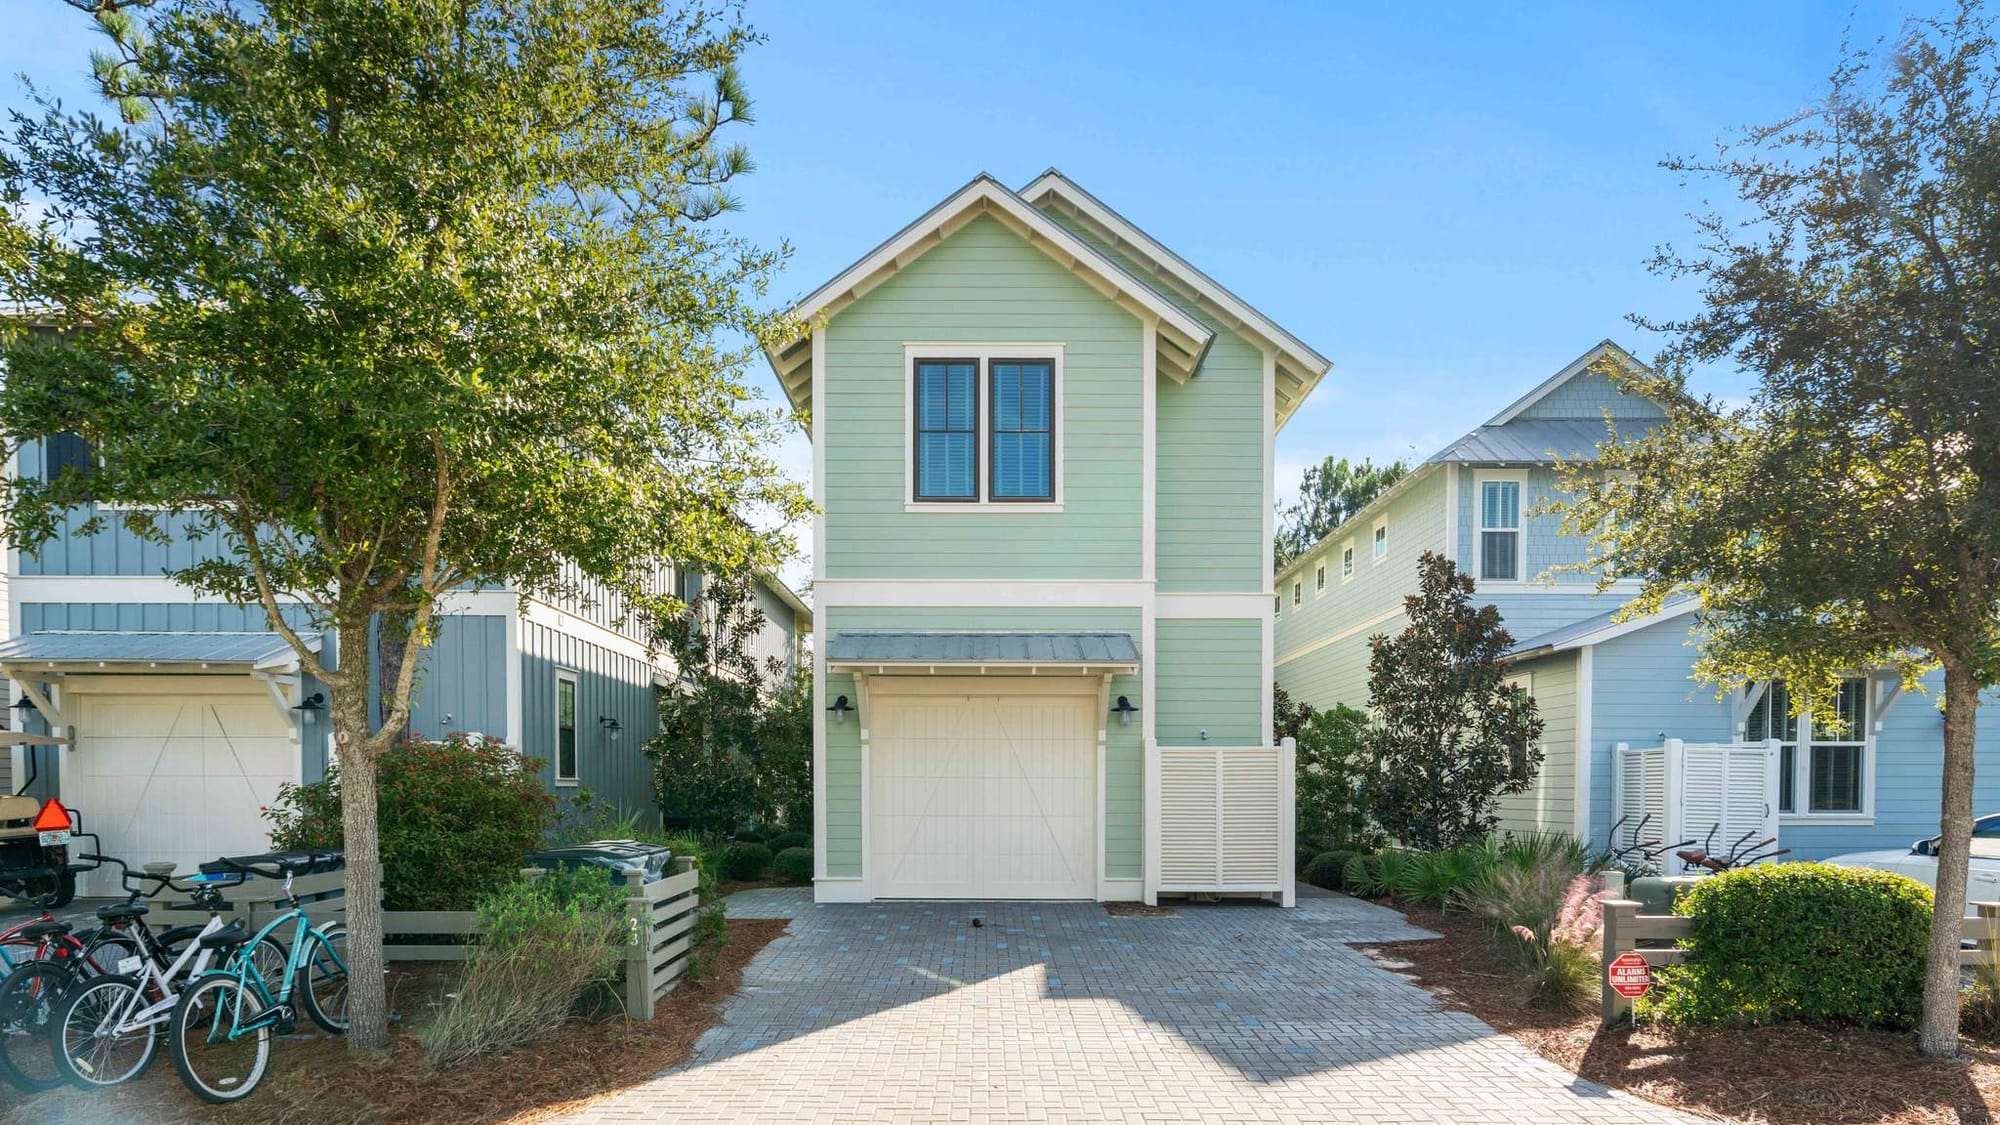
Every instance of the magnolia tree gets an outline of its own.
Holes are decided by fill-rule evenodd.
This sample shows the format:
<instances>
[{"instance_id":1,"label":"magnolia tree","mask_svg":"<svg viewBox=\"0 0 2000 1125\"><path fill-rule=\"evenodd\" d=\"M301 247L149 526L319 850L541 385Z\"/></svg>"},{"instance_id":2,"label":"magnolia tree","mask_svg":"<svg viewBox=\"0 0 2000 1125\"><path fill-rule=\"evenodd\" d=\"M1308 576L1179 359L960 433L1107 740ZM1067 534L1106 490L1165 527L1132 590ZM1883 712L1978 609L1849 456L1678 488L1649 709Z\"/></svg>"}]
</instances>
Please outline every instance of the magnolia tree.
<instances>
[{"instance_id":1,"label":"magnolia tree","mask_svg":"<svg viewBox=\"0 0 2000 1125\"><path fill-rule=\"evenodd\" d=\"M44 101L15 117L0 149L7 212L0 226L0 288L50 332L12 333L1 346L0 427L12 443L72 431L90 443L92 471L6 481L7 522L21 549L34 551L85 501L105 501L83 530L117 517L139 535L205 535L213 550L171 576L201 592L260 606L310 674L326 682L341 773L352 967L352 1045L386 1045L375 764L408 721L414 676L448 590L491 584L546 596L618 595L642 605L665 557L768 566L782 545L741 518L754 512L781 526L808 506L763 454L780 419L756 408L739 375L750 348L772 329L750 304L780 254L743 245L711 222L733 206L726 187L750 162L724 135L750 115L732 67L753 36L730 10L679 9L661 0L264 0L171 0L134 10L90 0L108 40L93 69L111 117ZM375 621L410 639L380 668L368 640ZM368 713L369 685L378 680L387 703L378 721ZM338 660L306 635L308 626L336 640Z\"/></svg>"},{"instance_id":2,"label":"magnolia tree","mask_svg":"<svg viewBox=\"0 0 2000 1125\"><path fill-rule=\"evenodd\" d=\"M1734 214L1698 216L1698 249L1662 253L1657 269L1702 282L1702 309L1687 320L1659 325L1673 341L1651 376L1615 368L1607 373L1668 407L1668 417L1649 440L1605 449L1602 468L1571 472L1568 529L1593 536L1604 579L1642 578L1645 589L1626 612L1646 613L1679 592L1702 598L1699 676L1724 686L1779 676L1797 706L1826 712L1842 676L1882 669L1910 686L1943 669L1941 838L1920 1043L1926 1054L1956 1053L1960 946L1973 809L1974 744L1980 692L2000 675L2000 413L1993 400L2000 383L2000 108L2000 51L1974 4L1950 20L1913 23L1886 58L1857 52L1841 62L1826 100L1791 119L1744 133L1710 159L1669 162L1675 172L1715 179L1734 190L1740 205ZM1685 375L1693 365L1732 363L1758 380L1742 404L1689 401Z\"/></svg>"}]
</instances>

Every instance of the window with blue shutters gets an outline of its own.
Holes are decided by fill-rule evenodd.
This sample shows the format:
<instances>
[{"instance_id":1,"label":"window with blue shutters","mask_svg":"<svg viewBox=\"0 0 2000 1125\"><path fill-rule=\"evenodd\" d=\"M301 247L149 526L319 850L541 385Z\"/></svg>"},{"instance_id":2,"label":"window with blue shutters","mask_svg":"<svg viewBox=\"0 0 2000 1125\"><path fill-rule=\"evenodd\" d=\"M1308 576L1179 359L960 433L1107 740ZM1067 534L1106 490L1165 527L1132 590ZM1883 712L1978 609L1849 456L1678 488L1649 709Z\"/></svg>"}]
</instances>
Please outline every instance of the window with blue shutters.
<instances>
[{"instance_id":1,"label":"window with blue shutters","mask_svg":"<svg viewBox=\"0 0 2000 1125\"><path fill-rule=\"evenodd\" d=\"M915 498L924 501L976 501L978 497L978 362L974 360L920 360L915 363Z\"/></svg>"},{"instance_id":2,"label":"window with blue shutters","mask_svg":"<svg viewBox=\"0 0 2000 1125\"><path fill-rule=\"evenodd\" d=\"M991 425L990 498L996 501L1053 500L1052 363L1040 360L994 360L989 364Z\"/></svg>"}]
</instances>

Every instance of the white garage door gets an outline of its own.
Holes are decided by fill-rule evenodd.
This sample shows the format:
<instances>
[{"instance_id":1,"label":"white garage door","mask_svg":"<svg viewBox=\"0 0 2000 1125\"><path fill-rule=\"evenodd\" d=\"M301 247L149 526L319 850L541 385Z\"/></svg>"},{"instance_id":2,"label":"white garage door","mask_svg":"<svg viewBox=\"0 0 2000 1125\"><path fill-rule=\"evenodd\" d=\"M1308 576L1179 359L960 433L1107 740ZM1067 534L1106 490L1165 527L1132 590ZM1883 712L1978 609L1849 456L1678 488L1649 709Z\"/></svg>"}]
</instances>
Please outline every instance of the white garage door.
<instances>
[{"instance_id":1,"label":"white garage door","mask_svg":"<svg viewBox=\"0 0 2000 1125\"><path fill-rule=\"evenodd\" d=\"M220 855L267 851L269 825L259 811L276 800L280 783L298 781L300 749L290 738L290 723L262 688L214 678L192 677L187 691L168 694L78 694L77 744L66 756L61 784L63 800L84 812L86 828L99 834L105 851L134 865L171 860L182 873ZM107 869L84 878L81 894L119 894L115 871Z\"/></svg>"},{"instance_id":2,"label":"white garage door","mask_svg":"<svg viewBox=\"0 0 2000 1125\"><path fill-rule=\"evenodd\" d=\"M870 864L876 898L1088 899L1095 898L1096 752L1095 694L1041 695L976 691L914 694L878 690L874 699L870 751L871 793Z\"/></svg>"}]
</instances>

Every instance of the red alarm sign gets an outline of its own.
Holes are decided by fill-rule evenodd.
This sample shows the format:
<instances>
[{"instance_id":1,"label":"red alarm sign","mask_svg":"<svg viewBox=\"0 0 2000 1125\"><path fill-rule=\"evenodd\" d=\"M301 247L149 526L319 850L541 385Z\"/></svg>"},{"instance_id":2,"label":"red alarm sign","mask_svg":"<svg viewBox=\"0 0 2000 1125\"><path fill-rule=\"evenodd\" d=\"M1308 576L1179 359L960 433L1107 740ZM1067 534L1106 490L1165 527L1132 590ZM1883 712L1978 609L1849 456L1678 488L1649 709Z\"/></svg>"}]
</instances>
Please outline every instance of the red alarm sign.
<instances>
[{"instance_id":1,"label":"red alarm sign","mask_svg":"<svg viewBox=\"0 0 2000 1125\"><path fill-rule=\"evenodd\" d=\"M1651 986L1650 965L1641 954L1633 950L1618 955L1607 967L1607 977L1610 987L1620 995L1629 998L1636 998L1645 994Z\"/></svg>"}]
</instances>

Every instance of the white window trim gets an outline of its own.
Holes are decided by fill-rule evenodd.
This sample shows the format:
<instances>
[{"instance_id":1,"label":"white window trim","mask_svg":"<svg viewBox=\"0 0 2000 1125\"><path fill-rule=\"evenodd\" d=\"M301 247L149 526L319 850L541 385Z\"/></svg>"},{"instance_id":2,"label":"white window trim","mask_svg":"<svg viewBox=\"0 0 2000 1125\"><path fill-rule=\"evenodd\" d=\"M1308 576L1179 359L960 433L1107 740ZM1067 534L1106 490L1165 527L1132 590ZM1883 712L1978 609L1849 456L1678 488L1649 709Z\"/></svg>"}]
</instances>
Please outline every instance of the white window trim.
<instances>
[{"instance_id":1,"label":"white window trim","mask_svg":"<svg viewBox=\"0 0 2000 1125\"><path fill-rule=\"evenodd\" d=\"M1371 533L1371 565L1378 565L1388 558L1390 551L1387 517L1375 520ZM1379 542L1380 550L1375 549Z\"/></svg>"},{"instance_id":2,"label":"white window trim","mask_svg":"<svg viewBox=\"0 0 2000 1125\"><path fill-rule=\"evenodd\" d=\"M1356 568L1353 564L1354 541L1350 539L1343 543L1341 550L1341 583L1345 584L1352 581L1355 576Z\"/></svg>"},{"instance_id":3,"label":"white window trim","mask_svg":"<svg viewBox=\"0 0 2000 1125\"><path fill-rule=\"evenodd\" d=\"M580 686L578 671L566 668L556 668L554 676L555 684L551 718L553 739L551 746L551 767L557 786L572 787L580 785L580 770L583 745L582 735ZM566 777L561 773L561 756L560 685L565 682L571 684L575 705L577 774Z\"/></svg>"},{"instance_id":4,"label":"white window trim","mask_svg":"<svg viewBox=\"0 0 2000 1125\"><path fill-rule=\"evenodd\" d=\"M904 511L932 514L999 513L1061 513L1064 509L1065 483L1064 414L1065 345L1057 343L1025 344L961 342L905 342L901 379L904 406L903 437L905 448ZM969 501L918 501L916 494L915 406L914 363L927 358L971 359L978 360L976 455L977 496ZM1051 410L1052 496L1050 501L991 500L989 467L991 436L989 361L996 359L1049 359L1052 364Z\"/></svg>"},{"instance_id":5,"label":"white window trim","mask_svg":"<svg viewBox=\"0 0 2000 1125\"><path fill-rule=\"evenodd\" d=\"M1315 589L1314 594L1315 598L1324 597L1328 587L1326 570L1328 565L1323 557L1315 565Z\"/></svg>"},{"instance_id":6,"label":"white window trim","mask_svg":"<svg viewBox=\"0 0 2000 1125\"><path fill-rule=\"evenodd\" d=\"M1861 748L1860 811L1810 812L1811 749L1814 744L1811 713L1800 716L1794 755L1792 780L1794 799L1806 807L1791 811L1779 810L1779 825L1872 826L1875 822L1875 765L1877 736L1874 730L1873 713L1877 705L1872 695L1872 685L1864 678L1863 710ZM1826 745L1853 745L1849 742L1830 743Z\"/></svg>"},{"instance_id":7,"label":"white window trim","mask_svg":"<svg viewBox=\"0 0 2000 1125\"><path fill-rule=\"evenodd\" d=\"M1473 474L1472 514L1473 518L1474 562L1473 573L1475 581L1484 587L1527 585L1527 537L1528 475L1525 470L1476 470ZM1517 509L1518 526L1514 528L1488 527L1484 524L1483 488L1488 482L1513 482L1519 486ZM1515 580L1484 579L1485 533L1489 531L1511 531L1516 539Z\"/></svg>"}]
</instances>

